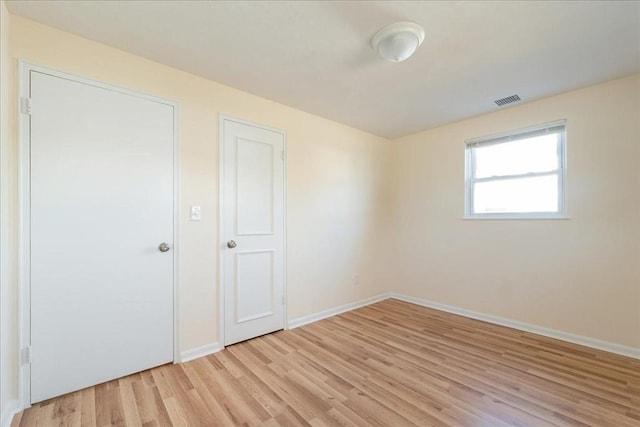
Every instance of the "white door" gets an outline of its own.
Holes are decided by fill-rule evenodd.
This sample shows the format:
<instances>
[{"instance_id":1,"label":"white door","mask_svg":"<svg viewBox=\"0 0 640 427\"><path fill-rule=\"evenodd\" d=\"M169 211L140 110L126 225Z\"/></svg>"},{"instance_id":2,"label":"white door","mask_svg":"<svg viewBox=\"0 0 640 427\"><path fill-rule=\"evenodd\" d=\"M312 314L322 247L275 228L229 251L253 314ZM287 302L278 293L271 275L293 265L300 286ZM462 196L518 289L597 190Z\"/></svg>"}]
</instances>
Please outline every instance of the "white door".
<instances>
[{"instance_id":1,"label":"white door","mask_svg":"<svg viewBox=\"0 0 640 427\"><path fill-rule=\"evenodd\" d=\"M278 330L283 329L284 321L284 133L224 118L223 124L223 246L225 313L224 325L225 345L231 344Z\"/></svg>"},{"instance_id":2,"label":"white door","mask_svg":"<svg viewBox=\"0 0 640 427\"><path fill-rule=\"evenodd\" d=\"M173 172L173 141L174 106L123 92L31 70L29 78L31 98L30 134L30 217L31 403L36 402L173 361ZM158 248L163 241L170 249L162 253Z\"/></svg>"}]
</instances>

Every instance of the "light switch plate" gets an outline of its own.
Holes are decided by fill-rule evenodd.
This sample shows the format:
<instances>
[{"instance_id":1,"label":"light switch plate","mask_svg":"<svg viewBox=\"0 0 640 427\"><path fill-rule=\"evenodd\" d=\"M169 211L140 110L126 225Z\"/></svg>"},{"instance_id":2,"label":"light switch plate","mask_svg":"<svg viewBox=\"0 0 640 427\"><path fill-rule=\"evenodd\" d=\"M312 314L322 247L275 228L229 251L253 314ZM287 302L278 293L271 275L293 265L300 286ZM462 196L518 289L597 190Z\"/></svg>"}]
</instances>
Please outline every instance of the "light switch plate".
<instances>
[{"instance_id":1,"label":"light switch plate","mask_svg":"<svg viewBox=\"0 0 640 427\"><path fill-rule=\"evenodd\" d=\"M191 208L190 217L192 221L200 221L201 219L201 207L199 206L191 206Z\"/></svg>"}]
</instances>

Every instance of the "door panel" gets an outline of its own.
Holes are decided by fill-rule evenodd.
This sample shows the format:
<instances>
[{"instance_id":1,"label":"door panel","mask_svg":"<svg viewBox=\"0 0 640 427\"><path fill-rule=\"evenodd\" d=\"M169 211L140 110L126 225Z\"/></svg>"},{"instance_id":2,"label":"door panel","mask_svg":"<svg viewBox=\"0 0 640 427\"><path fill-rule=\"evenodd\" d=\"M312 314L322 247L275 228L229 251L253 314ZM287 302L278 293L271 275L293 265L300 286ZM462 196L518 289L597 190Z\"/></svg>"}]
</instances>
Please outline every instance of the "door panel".
<instances>
[{"instance_id":1,"label":"door panel","mask_svg":"<svg viewBox=\"0 0 640 427\"><path fill-rule=\"evenodd\" d=\"M238 138L236 143L237 155L237 218L236 228L238 235L273 234L274 199L273 194L274 154L274 145Z\"/></svg>"},{"instance_id":2,"label":"door panel","mask_svg":"<svg viewBox=\"0 0 640 427\"><path fill-rule=\"evenodd\" d=\"M273 270L273 251L263 251L244 252L238 251L236 255L236 280L235 311L236 315L235 320L236 323L241 323L270 316L273 315L275 307L274 295Z\"/></svg>"},{"instance_id":3,"label":"door panel","mask_svg":"<svg viewBox=\"0 0 640 427\"><path fill-rule=\"evenodd\" d=\"M223 252L225 301L225 345L237 342L281 329L284 324L284 134L256 126L225 119L223 123L223 235L224 242L233 241L237 245L233 247L224 246Z\"/></svg>"},{"instance_id":4,"label":"door panel","mask_svg":"<svg viewBox=\"0 0 640 427\"><path fill-rule=\"evenodd\" d=\"M30 214L31 234L31 401L35 402L173 361L173 251L159 252L158 245L162 242L173 243L173 106L116 91L38 72L32 71L30 78L32 106L30 142L31 170Z\"/></svg>"}]
</instances>

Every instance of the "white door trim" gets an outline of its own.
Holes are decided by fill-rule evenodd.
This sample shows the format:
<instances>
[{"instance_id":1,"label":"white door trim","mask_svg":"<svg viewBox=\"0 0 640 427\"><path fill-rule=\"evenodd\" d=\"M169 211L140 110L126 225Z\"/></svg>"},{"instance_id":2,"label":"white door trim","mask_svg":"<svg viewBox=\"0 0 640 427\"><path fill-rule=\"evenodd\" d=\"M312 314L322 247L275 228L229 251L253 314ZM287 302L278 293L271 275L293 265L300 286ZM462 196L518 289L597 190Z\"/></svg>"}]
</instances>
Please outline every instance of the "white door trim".
<instances>
[{"instance_id":1,"label":"white door trim","mask_svg":"<svg viewBox=\"0 0 640 427\"><path fill-rule=\"evenodd\" d=\"M18 111L19 115L19 148L18 152L19 176L19 216L20 222L18 242L19 248L19 344L20 351L19 360L19 393L20 409L31 407L30 391L31 379L30 365L27 359L27 349L31 343L30 328L31 306L30 283L30 168L30 123L24 100L30 97L30 72L34 71L136 97L168 105L173 108L173 154L174 158L173 173L173 189L174 193L173 208L173 326L173 363L181 362L179 332L179 269L179 242L180 199L179 140L179 104L174 101L115 86L111 84L77 76L19 60L19 71Z\"/></svg>"},{"instance_id":2,"label":"white door trim","mask_svg":"<svg viewBox=\"0 0 640 427\"><path fill-rule=\"evenodd\" d=\"M283 138L284 163L283 180L283 190L284 194L283 203L283 248L284 252L283 257L283 266L284 272L283 276L284 312L283 329L287 329L287 323L288 313L287 306L288 302L287 285L287 157L287 134L284 130L246 120L229 115L220 113L219 116L219 137L218 168L219 172L218 181L219 210L218 253L218 288L219 318L219 342L222 350L225 346L225 292L224 279L225 275L224 250L225 245L224 234L225 227L224 204L224 120L256 127L282 134Z\"/></svg>"}]
</instances>

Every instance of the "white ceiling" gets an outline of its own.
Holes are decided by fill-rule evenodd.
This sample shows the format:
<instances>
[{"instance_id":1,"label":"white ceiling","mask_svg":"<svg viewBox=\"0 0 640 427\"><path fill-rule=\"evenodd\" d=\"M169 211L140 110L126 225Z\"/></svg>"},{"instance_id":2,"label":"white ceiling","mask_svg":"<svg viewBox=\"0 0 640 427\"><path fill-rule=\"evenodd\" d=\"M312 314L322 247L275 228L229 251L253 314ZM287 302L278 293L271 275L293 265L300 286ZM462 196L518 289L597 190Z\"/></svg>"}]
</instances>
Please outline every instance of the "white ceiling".
<instances>
[{"instance_id":1,"label":"white ceiling","mask_svg":"<svg viewBox=\"0 0 640 427\"><path fill-rule=\"evenodd\" d=\"M388 138L392 138L498 109L492 101L517 93L525 102L640 71L640 2L590 1L558 2L501 2L299 1L227 1L12 1L7 3L10 12L71 32L254 94ZM370 40L378 29L390 23L409 20L422 25L426 32L425 41L414 57L402 63L391 63L380 59L370 46Z\"/></svg>"}]
</instances>

